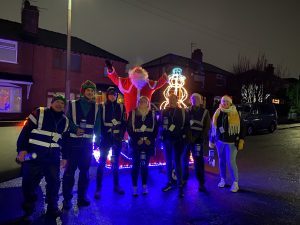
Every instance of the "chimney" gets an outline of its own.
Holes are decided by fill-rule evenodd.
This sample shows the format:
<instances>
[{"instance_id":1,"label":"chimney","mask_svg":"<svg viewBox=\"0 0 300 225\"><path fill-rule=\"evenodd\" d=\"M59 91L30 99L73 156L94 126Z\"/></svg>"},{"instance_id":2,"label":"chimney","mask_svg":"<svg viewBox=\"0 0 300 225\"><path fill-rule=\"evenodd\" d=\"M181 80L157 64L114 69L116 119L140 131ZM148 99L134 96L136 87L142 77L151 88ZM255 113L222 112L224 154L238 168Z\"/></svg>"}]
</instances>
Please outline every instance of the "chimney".
<instances>
[{"instance_id":1,"label":"chimney","mask_svg":"<svg viewBox=\"0 0 300 225\"><path fill-rule=\"evenodd\" d=\"M22 30L25 36L34 37L36 37L38 33L38 29L39 13L37 6L32 6L28 0L25 0L24 3L22 11Z\"/></svg>"},{"instance_id":2,"label":"chimney","mask_svg":"<svg viewBox=\"0 0 300 225\"><path fill-rule=\"evenodd\" d=\"M192 54L191 59L192 57L192 60L202 63L203 58L203 54L201 50L202 49L195 49Z\"/></svg>"},{"instance_id":3,"label":"chimney","mask_svg":"<svg viewBox=\"0 0 300 225\"><path fill-rule=\"evenodd\" d=\"M273 64L268 64L266 68L265 67L265 71L267 74L274 75L274 69Z\"/></svg>"}]
</instances>

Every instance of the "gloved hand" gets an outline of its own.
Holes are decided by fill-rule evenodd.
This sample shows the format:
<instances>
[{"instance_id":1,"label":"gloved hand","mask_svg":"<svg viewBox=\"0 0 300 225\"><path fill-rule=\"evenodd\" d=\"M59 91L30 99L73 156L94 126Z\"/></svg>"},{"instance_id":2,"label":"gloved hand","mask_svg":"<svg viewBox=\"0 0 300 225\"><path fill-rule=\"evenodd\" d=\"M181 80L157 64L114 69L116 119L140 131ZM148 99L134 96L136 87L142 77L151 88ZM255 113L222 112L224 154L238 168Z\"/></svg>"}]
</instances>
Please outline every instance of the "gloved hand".
<instances>
[{"instance_id":1,"label":"gloved hand","mask_svg":"<svg viewBox=\"0 0 300 225\"><path fill-rule=\"evenodd\" d=\"M113 71L113 67L111 61L109 60L105 60L105 64L107 68L109 73L111 73Z\"/></svg>"},{"instance_id":2,"label":"gloved hand","mask_svg":"<svg viewBox=\"0 0 300 225\"><path fill-rule=\"evenodd\" d=\"M238 150L243 150L244 146L244 139L240 139L238 145Z\"/></svg>"},{"instance_id":3,"label":"gloved hand","mask_svg":"<svg viewBox=\"0 0 300 225\"><path fill-rule=\"evenodd\" d=\"M215 143L214 143L210 141L209 142L209 148L215 148Z\"/></svg>"}]
</instances>

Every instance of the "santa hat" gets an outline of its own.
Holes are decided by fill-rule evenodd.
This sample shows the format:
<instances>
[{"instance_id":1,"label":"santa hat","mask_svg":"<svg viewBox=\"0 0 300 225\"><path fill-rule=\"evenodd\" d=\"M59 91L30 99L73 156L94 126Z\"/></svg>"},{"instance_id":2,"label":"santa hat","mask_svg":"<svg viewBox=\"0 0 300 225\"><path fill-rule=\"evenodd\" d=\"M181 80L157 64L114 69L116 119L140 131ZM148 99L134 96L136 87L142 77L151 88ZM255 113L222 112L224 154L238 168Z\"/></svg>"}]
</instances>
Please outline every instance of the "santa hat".
<instances>
[{"instance_id":1,"label":"santa hat","mask_svg":"<svg viewBox=\"0 0 300 225\"><path fill-rule=\"evenodd\" d=\"M221 101L227 101L231 103L232 105L232 98L227 95L224 95L221 99Z\"/></svg>"},{"instance_id":2,"label":"santa hat","mask_svg":"<svg viewBox=\"0 0 300 225\"><path fill-rule=\"evenodd\" d=\"M84 96L84 91L88 88L90 88L94 90L96 90L96 84L89 80L87 80L81 84L80 92L82 96L83 94Z\"/></svg>"},{"instance_id":3,"label":"santa hat","mask_svg":"<svg viewBox=\"0 0 300 225\"><path fill-rule=\"evenodd\" d=\"M146 70L139 66L135 66L133 69L129 70L128 75L129 73L129 78L140 78L140 75L143 75L144 79L148 79L148 72Z\"/></svg>"},{"instance_id":4,"label":"santa hat","mask_svg":"<svg viewBox=\"0 0 300 225\"><path fill-rule=\"evenodd\" d=\"M64 96L63 95L55 94L52 99L51 102L52 103L56 102L54 101L60 100L64 102L64 104L66 104L66 100Z\"/></svg>"},{"instance_id":5,"label":"santa hat","mask_svg":"<svg viewBox=\"0 0 300 225\"><path fill-rule=\"evenodd\" d=\"M201 94L197 93L193 93L191 96L191 98L194 97L198 98L200 100L200 104L203 104L203 96Z\"/></svg>"}]
</instances>

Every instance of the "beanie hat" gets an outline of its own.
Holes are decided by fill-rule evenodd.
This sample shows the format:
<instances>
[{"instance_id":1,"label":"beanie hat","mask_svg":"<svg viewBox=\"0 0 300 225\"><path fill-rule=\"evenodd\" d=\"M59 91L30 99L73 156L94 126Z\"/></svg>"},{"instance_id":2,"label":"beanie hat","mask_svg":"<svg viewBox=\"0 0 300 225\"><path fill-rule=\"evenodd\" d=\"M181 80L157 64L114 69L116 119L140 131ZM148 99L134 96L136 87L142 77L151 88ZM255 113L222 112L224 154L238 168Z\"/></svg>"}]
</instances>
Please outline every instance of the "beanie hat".
<instances>
[{"instance_id":1,"label":"beanie hat","mask_svg":"<svg viewBox=\"0 0 300 225\"><path fill-rule=\"evenodd\" d=\"M55 94L52 99L51 102L52 103L56 101L56 100L60 100L64 102L64 104L66 104L66 100L64 96L63 95Z\"/></svg>"},{"instance_id":2,"label":"beanie hat","mask_svg":"<svg viewBox=\"0 0 300 225\"><path fill-rule=\"evenodd\" d=\"M118 92L115 87L109 87L106 92L107 95L115 95L117 92L118 94Z\"/></svg>"},{"instance_id":3,"label":"beanie hat","mask_svg":"<svg viewBox=\"0 0 300 225\"><path fill-rule=\"evenodd\" d=\"M90 89L96 90L96 84L89 80L87 80L81 84L80 92L82 96L84 93L84 91L88 88L92 88Z\"/></svg>"}]
</instances>

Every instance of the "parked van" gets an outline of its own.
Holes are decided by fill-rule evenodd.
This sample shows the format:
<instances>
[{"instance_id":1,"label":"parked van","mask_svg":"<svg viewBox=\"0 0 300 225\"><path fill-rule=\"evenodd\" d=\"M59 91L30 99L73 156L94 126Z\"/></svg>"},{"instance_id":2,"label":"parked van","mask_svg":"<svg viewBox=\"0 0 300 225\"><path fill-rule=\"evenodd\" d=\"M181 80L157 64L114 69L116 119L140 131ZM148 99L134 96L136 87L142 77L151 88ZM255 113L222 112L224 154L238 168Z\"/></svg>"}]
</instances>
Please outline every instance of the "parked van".
<instances>
[{"instance_id":1,"label":"parked van","mask_svg":"<svg viewBox=\"0 0 300 225\"><path fill-rule=\"evenodd\" d=\"M271 133L275 131L277 127L277 118L278 120L277 112L273 104L257 103L247 103L245 104L241 104L236 106L246 127L248 135L252 135L255 131L262 130L267 130Z\"/></svg>"}]
</instances>

